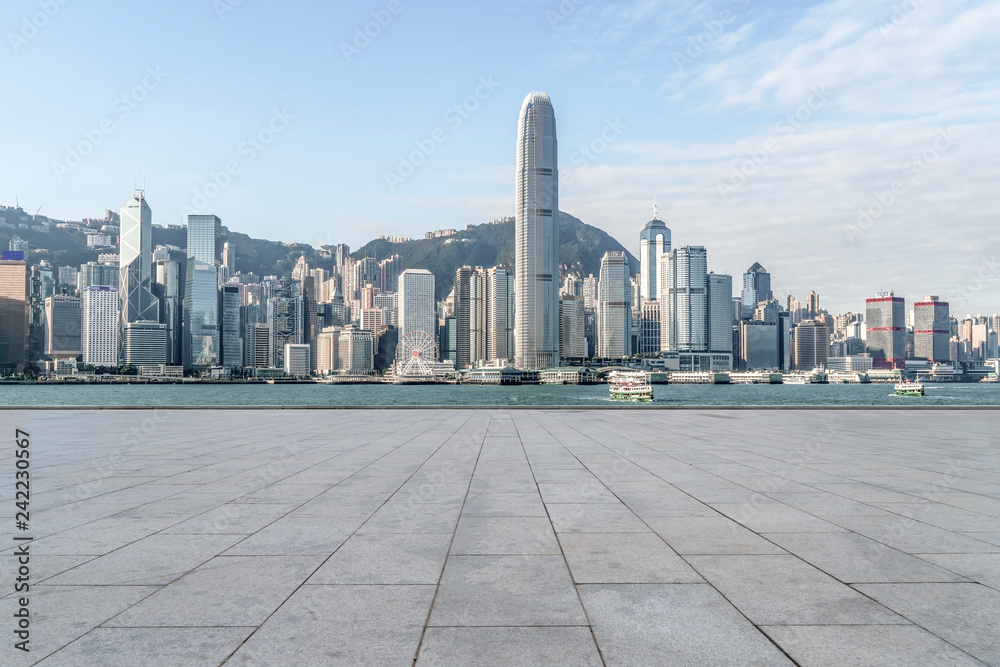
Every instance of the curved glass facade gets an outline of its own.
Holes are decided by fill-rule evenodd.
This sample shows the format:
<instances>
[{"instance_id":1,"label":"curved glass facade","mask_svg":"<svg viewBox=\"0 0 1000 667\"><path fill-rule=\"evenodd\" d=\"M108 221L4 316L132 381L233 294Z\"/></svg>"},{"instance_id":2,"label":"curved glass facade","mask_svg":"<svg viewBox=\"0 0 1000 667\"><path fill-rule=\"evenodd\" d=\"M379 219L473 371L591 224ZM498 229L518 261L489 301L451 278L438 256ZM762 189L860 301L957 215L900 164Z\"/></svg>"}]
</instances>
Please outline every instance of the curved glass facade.
<instances>
[{"instance_id":1,"label":"curved glass facade","mask_svg":"<svg viewBox=\"0 0 1000 667\"><path fill-rule=\"evenodd\" d=\"M533 92L525 98L520 114L517 147L516 179L515 296L515 364L521 369L542 369L559 365L559 300L558 169L555 115L550 99L545 93Z\"/></svg>"}]
</instances>

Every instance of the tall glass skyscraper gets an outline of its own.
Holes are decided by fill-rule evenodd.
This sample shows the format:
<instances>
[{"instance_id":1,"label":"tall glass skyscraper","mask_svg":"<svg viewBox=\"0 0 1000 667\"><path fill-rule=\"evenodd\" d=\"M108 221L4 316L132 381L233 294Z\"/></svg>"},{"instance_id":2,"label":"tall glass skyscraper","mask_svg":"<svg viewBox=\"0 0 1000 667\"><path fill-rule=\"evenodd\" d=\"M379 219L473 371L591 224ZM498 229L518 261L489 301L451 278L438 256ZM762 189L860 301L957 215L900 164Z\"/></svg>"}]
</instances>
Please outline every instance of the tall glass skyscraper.
<instances>
[{"instance_id":1,"label":"tall glass skyscraper","mask_svg":"<svg viewBox=\"0 0 1000 667\"><path fill-rule=\"evenodd\" d=\"M762 301L769 301L773 298L770 275L762 265L756 263L743 275L743 287L742 291L743 309L742 315L744 319L751 318L757 305Z\"/></svg>"},{"instance_id":2,"label":"tall glass skyscraper","mask_svg":"<svg viewBox=\"0 0 1000 667\"><path fill-rule=\"evenodd\" d=\"M685 246L676 249L661 258L660 292L661 314L661 349L668 351L691 352L708 352L707 252L703 246Z\"/></svg>"},{"instance_id":3,"label":"tall glass skyscraper","mask_svg":"<svg viewBox=\"0 0 1000 667\"><path fill-rule=\"evenodd\" d=\"M146 201L142 190L136 190L132 199L121 208L120 214L119 293L121 304L119 325L120 335L120 345L124 346L126 339L124 332L126 324L138 322L159 322L159 302L151 290L151 266L152 262L151 239L152 232L151 217L151 210Z\"/></svg>"},{"instance_id":4,"label":"tall glass skyscraper","mask_svg":"<svg viewBox=\"0 0 1000 667\"><path fill-rule=\"evenodd\" d=\"M597 327L597 356L604 358L623 358L631 355L631 297L629 264L624 252L608 251L602 258L598 290Z\"/></svg>"},{"instance_id":5,"label":"tall glass skyscraper","mask_svg":"<svg viewBox=\"0 0 1000 667\"><path fill-rule=\"evenodd\" d=\"M532 92L525 99L520 113L517 146L516 180L515 269L515 364L523 369L540 369L559 365L559 298L558 170L556 124L551 99L543 92Z\"/></svg>"},{"instance_id":6,"label":"tall glass skyscraper","mask_svg":"<svg viewBox=\"0 0 1000 667\"><path fill-rule=\"evenodd\" d=\"M221 221L216 215L189 215L187 230L187 253L189 257L200 263L219 265L220 242L222 237Z\"/></svg>"},{"instance_id":7,"label":"tall glass skyscraper","mask_svg":"<svg viewBox=\"0 0 1000 667\"><path fill-rule=\"evenodd\" d=\"M657 300L659 296L658 282L660 257L671 251L671 232L664 222L658 219L656 211L654 207L654 218L647 223L640 235L640 300Z\"/></svg>"}]
</instances>

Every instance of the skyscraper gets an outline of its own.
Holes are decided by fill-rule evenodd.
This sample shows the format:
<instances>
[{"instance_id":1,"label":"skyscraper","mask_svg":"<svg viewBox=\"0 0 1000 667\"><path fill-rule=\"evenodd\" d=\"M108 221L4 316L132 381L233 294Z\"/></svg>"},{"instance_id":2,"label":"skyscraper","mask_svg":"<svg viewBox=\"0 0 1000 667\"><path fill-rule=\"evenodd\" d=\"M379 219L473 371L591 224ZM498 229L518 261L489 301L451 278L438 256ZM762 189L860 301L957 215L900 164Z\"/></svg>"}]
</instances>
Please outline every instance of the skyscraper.
<instances>
[{"instance_id":1,"label":"skyscraper","mask_svg":"<svg viewBox=\"0 0 1000 667\"><path fill-rule=\"evenodd\" d=\"M894 296L892 292L878 294L875 298L869 298L866 302L866 336L868 350L873 359L874 368L905 368L905 342L906 338L905 317L905 300Z\"/></svg>"},{"instance_id":2,"label":"skyscraper","mask_svg":"<svg viewBox=\"0 0 1000 667\"><path fill-rule=\"evenodd\" d=\"M656 300L659 296L659 269L660 257L671 251L671 232L664 222L658 219L656 207L654 207L654 218L647 223L640 235L640 300Z\"/></svg>"},{"instance_id":3,"label":"skyscraper","mask_svg":"<svg viewBox=\"0 0 1000 667\"><path fill-rule=\"evenodd\" d=\"M186 330L184 364L185 368L206 369L220 364L221 345L220 336L218 269L216 264L205 263L189 258L186 282L186 293L184 301L184 322Z\"/></svg>"},{"instance_id":4,"label":"skyscraper","mask_svg":"<svg viewBox=\"0 0 1000 667\"><path fill-rule=\"evenodd\" d=\"M187 255L195 261L218 266L219 262L220 243L222 236L221 221L216 215L189 215L187 227Z\"/></svg>"},{"instance_id":5,"label":"skyscraper","mask_svg":"<svg viewBox=\"0 0 1000 667\"><path fill-rule=\"evenodd\" d=\"M436 333L435 284L435 276L428 271L421 269L408 269L400 274L398 283L399 335L400 340L413 331L422 331L433 339Z\"/></svg>"},{"instance_id":6,"label":"skyscraper","mask_svg":"<svg viewBox=\"0 0 1000 667\"><path fill-rule=\"evenodd\" d=\"M559 360L559 320L558 297L559 275L558 192L558 160L555 116L550 99L545 93L532 92L525 98L520 114L518 130L516 173L515 259L516 280L515 297L515 364L521 369L538 369L556 366Z\"/></svg>"},{"instance_id":7,"label":"skyscraper","mask_svg":"<svg viewBox=\"0 0 1000 667\"><path fill-rule=\"evenodd\" d=\"M562 359L581 359L587 357L587 341L585 335L585 311L583 298L564 294L560 302L560 355Z\"/></svg>"},{"instance_id":8,"label":"skyscraper","mask_svg":"<svg viewBox=\"0 0 1000 667\"><path fill-rule=\"evenodd\" d=\"M118 343L119 339L118 318L120 305L117 288L99 285L85 287L82 292L81 303L81 344L84 364L97 367L116 367L118 363Z\"/></svg>"},{"instance_id":9,"label":"skyscraper","mask_svg":"<svg viewBox=\"0 0 1000 667\"><path fill-rule=\"evenodd\" d=\"M46 339L45 348L45 354L54 358L75 358L82 353L81 344L81 303L80 298L63 295L52 295L45 300Z\"/></svg>"},{"instance_id":10,"label":"skyscraper","mask_svg":"<svg viewBox=\"0 0 1000 667\"><path fill-rule=\"evenodd\" d=\"M733 315L732 296L733 292L732 275L709 273L707 277L708 301L708 351L715 353L733 353Z\"/></svg>"},{"instance_id":11,"label":"skyscraper","mask_svg":"<svg viewBox=\"0 0 1000 667\"><path fill-rule=\"evenodd\" d=\"M19 372L23 370L27 361L29 329L29 275L28 266L25 261L11 260L0 260L0 369Z\"/></svg>"},{"instance_id":12,"label":"skyscraper","mask_svg":"<svg viewBox=\"0 0 1000 667\"><path fill-rule=\"evenodd\" d=\"M824 323L813 320L804 320L795 330L795 365L798 370L808 371L826 366L829 350L829 331Z\"/></svg>"},{"instance_id":13,"label":"skyscraper","mask_svg":"<svg viewBox=\"0 0 1000 667\"><path fill-rule=\"evenodd\" d=\"M661 258L660 289L662 350L684 352L708 352L707 252L703 246L685 246L674 250Z\"/></svg>"},{"instance_id":14,"label":"skyscraper","mask_svg":"<svg viewBox=\"0 0 1000 667\"><path fill-rule=\"evenodd\" d=\"M230 369L242 367L243 351L241 343L240 310L240 285L225 284L221 289L221 331L220 335L221 341L221 352L220 361L222 366Z\"/></svg>"},{"instance_id":15,"label":"skyscraper","mask_svg":"<svg viewBox=\"0 0 1000 667\"><path fill-rule=\"evenodd\" d=\"M935 296L925 296L923 301L914 304L914 320L915 356L936 363L947 363L949 358L950 323L949 304L940 300Z\"/></svg>"},{"instance_id":16,"label":"skyscraper","mask_svg":"<svg viewBox=\"0 0 1000 667\"><path fill-rule=\"evenodd\" d=\"M151 210L146 201L143 190L136 190L132 199L123 206L120 211L119 296L121 301L120 316L120 346L126 346L125 325L136 322L158 322L159 314L159 300L151 293L151 265L152 261L151 242L152 229ZM121 355L126 357L124 348Z\"/></svg>"},{"instance_id":17,"label":"skyscraper","mask_svg":"<svg viewBox=\"0 0 1000 667\"><path fill-rule=\"evenodd\" d=\"M605 358L619 358L631 356L631 290L629 264L624 252L608 251L602 258L598 291L597 324L597 356Z\"/></svg>"},{"instance_id":18,"label":"skyscraper","mask_svg":"<svg viewBox=\"0 0 1000 667\"><path fill-rule=\"evenodd\" d=\"M751 317L758 303L762 301L768 301L773 298L770 275L760 263L756 263L747 270L743 277L742 297L743 301L743 319Z\"/></svg>"},{"instance_id":19,"label":"skyscraper","mask_svg":"<svg viewBox=\"0 0 1000 667\"><path fill-rule=\"evenodd\" d=\"M236 274L236 262L235 249L228 241L223 244L222 255L222 270L220 273L220 282L225 283Z\"/></svg>"}]
</instances>

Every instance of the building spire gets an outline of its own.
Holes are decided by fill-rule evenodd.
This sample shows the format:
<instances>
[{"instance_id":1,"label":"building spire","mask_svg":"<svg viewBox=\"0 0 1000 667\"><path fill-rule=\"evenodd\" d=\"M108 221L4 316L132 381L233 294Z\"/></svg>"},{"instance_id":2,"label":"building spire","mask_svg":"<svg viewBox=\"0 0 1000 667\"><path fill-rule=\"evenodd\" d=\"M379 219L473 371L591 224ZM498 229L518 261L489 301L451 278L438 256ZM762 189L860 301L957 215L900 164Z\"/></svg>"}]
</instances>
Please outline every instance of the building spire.
<instances>
[{"instance_id":1,"label":"building spire","mask_svg":"<svg viewBox=\"0 0 1000 667\"><path fill-rule=\"evenodd\" d=\"M658 210L657 195L654 195L654 214L653 219L658 219Z\"/></svg>"}]
</instances>

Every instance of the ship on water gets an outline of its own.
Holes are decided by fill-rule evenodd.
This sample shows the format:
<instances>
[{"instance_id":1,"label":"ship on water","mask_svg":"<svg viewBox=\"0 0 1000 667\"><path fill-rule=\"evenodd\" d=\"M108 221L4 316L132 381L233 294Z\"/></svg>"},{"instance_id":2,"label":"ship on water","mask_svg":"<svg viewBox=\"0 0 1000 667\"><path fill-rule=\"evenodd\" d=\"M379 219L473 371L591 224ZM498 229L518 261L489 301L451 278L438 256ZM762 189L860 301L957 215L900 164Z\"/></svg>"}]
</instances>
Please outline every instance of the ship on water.
<instances>
[{"instance_id":1,"label":"ship on water","mask_svg":"<svg viewBox=\"0 0 1000 667\"><path fill-rule=\"evenodd\" d=\"M641 371L613 371L608 375L609 392L610 400L638 402L650 402L653 398L653 391L648 372Z\"/></svg>"}]
</instances>

